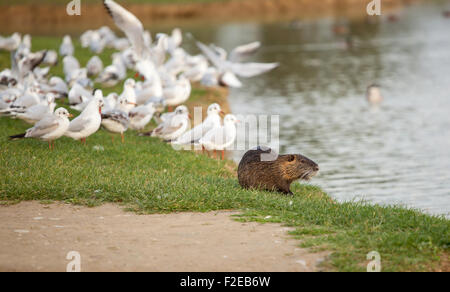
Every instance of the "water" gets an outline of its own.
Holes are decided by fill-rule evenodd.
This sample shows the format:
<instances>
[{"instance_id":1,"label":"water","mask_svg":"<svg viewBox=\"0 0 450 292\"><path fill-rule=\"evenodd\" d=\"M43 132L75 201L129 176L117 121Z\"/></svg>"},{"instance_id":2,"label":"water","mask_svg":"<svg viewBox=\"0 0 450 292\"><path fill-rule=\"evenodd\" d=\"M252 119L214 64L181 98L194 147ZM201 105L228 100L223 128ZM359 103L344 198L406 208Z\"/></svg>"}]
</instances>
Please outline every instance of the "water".
<instances>
[{"instance_id":1,"label":"water","mask_svg":"<svg viewBox=\"0 0 450 292\"><path fill-rule=\"evenodd\" d=\"M418 208L429 213L449 215L450 208L450 20L442 17L442 9L434 6L408 7L401 13L399 22L389 22L384 19L378 23L369 24L364 20L352 21L325 19L304 23L295 28L287 23L257 24L253 23L239 23L223 25L219 28L198 29L199 39L213 42L227 49L250 41L261 40L265 48L252 59L264 62L279 62L282 66L275 71L257 78L246 80L242 89L232 90L229 99L233 113L279 115L279 141L281 153L302 153L319 163L321 170L319 176L311 181L339 200L363 199L372 202L386 204L397 204ZM385 101L379 108L370 107L364 98L366 86L374 82L381 84ZM344 36L336 35L333 28L337 22L345 22L354 40L354 48L350 50L346 48ZM243 152L236 152L235 158L238 162Z\"/></svg>"},{"instance_id":2,"label":"water","mask_svg":"<svg viewBox=\"0 0 450 292\"><path fill-rule=\"evenodd\" d=\"M338 17L305 22L292 26L289 22L267 23L184 24L180 27L206 43L212 42L229 50L238 45L257 40L264 44L263 49L249 61L278 62L282 65L274 72L244 81L244 88L231 91L229 99L233 113L238 114L279 115L279 142L281 153L302 153L320 164L320 174L311 181L339 200L364 199L374 203L397 204L418 208L433 214L450 215L450 19L442 18L442 7L431 5L409 7L402 11L398 22L388 22L385 17L375 23ZM385 100L380 108L369 107L364 97L366 86L374 82L381 84ZM346 49L345 36L335 34L333 27L342 22L354 39L354 49ZM169 28L148 27L154 32L168 31ZM232 154L237 162L243 152L236 151ZM49 34L49 31L28 31L34 34ZM197 53L191 44L185 40L192 53Z\"/></svg>"}]
</instances>

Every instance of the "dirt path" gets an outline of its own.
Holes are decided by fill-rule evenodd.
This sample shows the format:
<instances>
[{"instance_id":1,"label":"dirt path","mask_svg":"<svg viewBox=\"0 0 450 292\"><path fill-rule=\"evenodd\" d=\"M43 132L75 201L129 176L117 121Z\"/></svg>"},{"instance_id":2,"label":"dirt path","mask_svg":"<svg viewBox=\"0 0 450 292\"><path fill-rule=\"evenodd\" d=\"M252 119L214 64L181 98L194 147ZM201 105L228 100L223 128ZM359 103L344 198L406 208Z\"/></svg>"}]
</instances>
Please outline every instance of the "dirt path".
<instances>
[{"instance_id":1,"label":"dirt path","mask_svg":"<svg viewBox=\"0 0 450 292\"><path fill-rule=\"evenodd\" d=\"M159 215L140 215L124 212L119 206L107 204L100 207L90 208L57 203L49 205L43 205L37 202L23 202L16 205L0 207L0 271L65 271L70 260L65 259L69 251L77 251L81 256L81 271L312 271L317 270L316 264L325 258L325 254L312 254L303 249L298 248L298 241L288 238L287 232L289 228L274 224L244 223L237 222L231 219L232 212L182 213Z\"/></svg>"}]
</instances>

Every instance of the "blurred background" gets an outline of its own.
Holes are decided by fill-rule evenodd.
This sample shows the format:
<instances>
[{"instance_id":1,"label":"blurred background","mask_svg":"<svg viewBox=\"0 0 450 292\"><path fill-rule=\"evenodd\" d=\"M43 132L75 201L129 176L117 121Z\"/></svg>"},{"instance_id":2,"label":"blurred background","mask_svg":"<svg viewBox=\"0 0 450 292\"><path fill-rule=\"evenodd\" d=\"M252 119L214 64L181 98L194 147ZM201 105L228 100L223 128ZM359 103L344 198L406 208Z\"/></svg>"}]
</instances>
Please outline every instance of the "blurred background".
<instances>
[{"instance_id":1,"label":"blurred background","mask_svg":"<svg viewBox=\"0 0 450 292\"><path fill-rule=\"evenodd\" d=\"M279 143L281 153L302 153L319 163L322 172L311 183L318 185L338 200L360 200L388 204L400 204L421 209L429 213L450 215L450 1L420 1L382 0L382 16L368 16L365 9L370 0L330 0L326 1L292 0L131 0L119 1L138 16L152 33L169 32L176 26L205 43L214 43L228 50L247 42L262 41L263 47L251 60L261 62L278 62L282 65L277 70L259 77L245 80L243 88L230 90L229 103L234 114L263 114L280 116ZM76 37L87 29L96 29L105 24L116 30L99 0L82 0L82 16L66 16L65 6L70 0L0 0L0 35L6 35L15 32L46 36L61 36L68 33ZM379 83L384 100L379 106L370 106L365 97L367 85ZM193 45L185 38L184 46L192 53L197 53ZM243 153L235 153L234 159L238 162Z\"/></svg>"}]
</instances>

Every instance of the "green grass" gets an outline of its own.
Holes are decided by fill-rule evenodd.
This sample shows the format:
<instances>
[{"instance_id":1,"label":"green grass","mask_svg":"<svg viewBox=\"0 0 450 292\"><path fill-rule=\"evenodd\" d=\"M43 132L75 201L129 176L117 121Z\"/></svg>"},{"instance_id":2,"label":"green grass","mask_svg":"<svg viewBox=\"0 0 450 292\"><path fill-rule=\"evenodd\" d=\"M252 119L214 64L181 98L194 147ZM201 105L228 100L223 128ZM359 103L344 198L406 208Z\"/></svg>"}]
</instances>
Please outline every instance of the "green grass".
<instances>
[{"instance_id":1,"label":"green grass","mask_svg":"<svg viewBox=\"0 0 450 292\"><path fill-rule=\"evenodd\" d=\"M35 140L8 141L7 136L25 131L29 127L25 122L0 117L0 206L27 200L36 200L46 203L55 200L90 206L94 206L107 202L119 203L128 209L140 213L165 213L179 211L195 211L202 212L227 209L241 210L243 214L236 218L243 221L274 222L296 227L293 236L301 240L301 246L315 251L329 250L332 254L323 265L325 270L352 271L366 271L366 253L377 250L381 255L382 271L418 271L439 269L448 263L450 222L444 218L426 215L417 211L393 206L370 205L359 202L338 203L325 194L319 187L295 183L293 189L295 196L291 197L269 192L242 190L237 182L234 163L213 160L201 154L175 151L168 145L156 139L137 136L135 132L127 131L124 144L117 142L113 144L108 133L102 130L88 138L88 145L84 146L68 138L57 140L55 151L49 151L47 143ZM34 37L33 49L58 48L59 39ZM90 57L91 53L77 46L76 53L83 66ZM193 98L197 103L208 95L208 90L196 89ZM9 66L9 55L2 52L0 56L0 67ZM52 70L54 74L61 74L61 64ZM101 56L104 61L110 62L108 51ZM121 91L121 86L108 90ZM97 146L102 146L102 150L96 150Z\"/></svg>"}]
</instances>

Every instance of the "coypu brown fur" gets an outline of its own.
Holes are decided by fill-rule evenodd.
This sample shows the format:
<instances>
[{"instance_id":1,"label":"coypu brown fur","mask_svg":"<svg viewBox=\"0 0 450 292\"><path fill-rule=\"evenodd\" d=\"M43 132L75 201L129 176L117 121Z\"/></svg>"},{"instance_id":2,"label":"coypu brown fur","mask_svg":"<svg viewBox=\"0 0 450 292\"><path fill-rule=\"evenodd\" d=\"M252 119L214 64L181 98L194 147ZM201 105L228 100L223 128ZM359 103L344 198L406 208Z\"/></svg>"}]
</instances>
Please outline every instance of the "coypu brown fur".
<instances>
[{"instance_id":1,"label":"coypu brown fur","mask_svg":"<svg viewBox=\"0 0 450 292\"><path fill-rule=\"evenodd\" d=\"M299 179L309 180L313 176L320 170L316 163L304 156L298 154L278 155L269 148L263 148L258 146L256 150L249 150L243 157L238 167L238 177L240 185L244 188L251 188L281 192L287 194L293 194L290 189L291 183ZM272 160L267 158L272 156ZM261 159L263 153L265 156ZM269 161L260 161L262 160L271 160Z\"/></svg>"}]
</instances>

